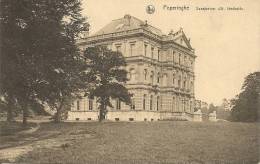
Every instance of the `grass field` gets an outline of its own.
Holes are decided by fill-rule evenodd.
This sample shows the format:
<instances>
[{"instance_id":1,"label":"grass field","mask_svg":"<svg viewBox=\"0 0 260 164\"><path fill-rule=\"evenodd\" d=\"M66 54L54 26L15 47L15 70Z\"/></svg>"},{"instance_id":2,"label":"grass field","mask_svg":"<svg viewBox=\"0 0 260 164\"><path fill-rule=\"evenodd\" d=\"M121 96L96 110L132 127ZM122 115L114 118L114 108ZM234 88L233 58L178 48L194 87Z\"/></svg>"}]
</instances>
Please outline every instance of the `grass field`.
<instances>
[{"instance_id":1,"label":"grass field","mask_svg":"<svg viewBox=\"0 0 260 164\"><path fill-rule=\"evenodd\" d=\"M122 163L126 164L135 163L145 164L162 163L235 163L233 164L244 163L252 164L259 162L259 131L257 123L241 123L219 122L215 123L209 122L204 123L188 122L177 122L163 121L161 122L111 122L99 123L95 122L83 123L62 123L58 124L48 123L41 123L39 129L35 132L30 134L12 135L13 137L2 136L4 143L9 145L9 148L0 149L0 153L5 151L9 153L14 151L24 150L12 160L16 162L37 163L102 163L106 164L113 163ZM9 160L2 155L2 162L6 162Z\"/></svg>"}]
</instances>

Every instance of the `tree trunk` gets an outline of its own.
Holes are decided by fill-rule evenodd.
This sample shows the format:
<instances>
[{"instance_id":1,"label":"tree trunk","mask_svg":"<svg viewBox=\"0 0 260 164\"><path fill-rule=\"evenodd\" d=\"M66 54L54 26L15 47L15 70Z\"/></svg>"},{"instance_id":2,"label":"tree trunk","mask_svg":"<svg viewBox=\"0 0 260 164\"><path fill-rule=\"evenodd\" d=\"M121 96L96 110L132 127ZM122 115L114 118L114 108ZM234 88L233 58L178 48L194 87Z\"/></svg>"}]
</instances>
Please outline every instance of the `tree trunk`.
<instances>
[{"instance_id":1,"label":"tree trunk","mask_svg":"<svg viewBox=\"0 0 260 164\"><path fill-rule=\"evenodd\" d=\"M102 101L100 105L99 116L99 122L102 122L103 118L103 115L104 111L103 113L104 107L103 103Z\"/></svg>"},{"instance_id":2,"label":"tree trunk","mask_svg":"<svg viewBox=\"0 0 260 164\"><path fill-rule=\"evenodd\" d=\"M61 121L61 117L63 104L63 100L60 105L57 109L56 116L54 120L56 123L62 122Z\"/></svg>"},{"instance_id":3,"label":"tree trunk","mask_svg":"<svg viewBox=\"0 0 260 164\"><path fill-rule=\"evenodd\" d=\"M100 106L99 117L99 122L102 122L105 118L105 111L106 107L105 98L101 98Z\"/></svg>"},{"instance_id":4,"label":"tree trunk","mask_svg":"<svg viewBox=\"0 0 260 164\"><path fill-rule=\"evenodd\" d=\"M14 121L13 116L13 111L12 106L8 106L7 113L7 121L10 122Z\"/></svg>"},{"instance_id":5,"label":"tree trunk","mask_svg":"<svg viewBox=\"0 0 260 164\"><path fill-rule=\"evenodd\" d=\"M14 101L10 98L9 100L8 98L7 111L7 121L9 122L14 121L13 114L14 105Z\"/></svg>"}]
</instances>

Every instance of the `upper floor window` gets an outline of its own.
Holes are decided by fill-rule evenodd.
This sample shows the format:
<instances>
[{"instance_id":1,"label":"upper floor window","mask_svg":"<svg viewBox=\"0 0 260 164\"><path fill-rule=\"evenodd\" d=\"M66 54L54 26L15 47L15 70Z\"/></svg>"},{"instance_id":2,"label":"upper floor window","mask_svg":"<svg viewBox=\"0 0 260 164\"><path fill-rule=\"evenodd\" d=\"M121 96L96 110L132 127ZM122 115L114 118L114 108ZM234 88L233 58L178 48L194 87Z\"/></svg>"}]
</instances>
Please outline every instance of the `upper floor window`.
<instances>
[{"instance_id":1,"label":"upper floor window","mask_svg":"<svg viewBox=\"0 0 260 164\"><path fill-rule=\"evenodd\" d=\"M154 47L151 47L151 57L153 60L154 56Z\"/></svg>"},{"instance_id":2,"label":"upper floor window","mask_svg":"<svg viewBox=\"0 0 260 164\"><path fill-rule=\"evenodd\" d=\"M175 62L175 53L176 52L172 51L172 62Z\"/></svg>"},{"instance_id":3,"label":"upper floor window","mask_svg":"<svg viewBox=\"0 0 260 164\"><path fill-rule=\"evenodd\" d=\"M158 71L157 78L157 83L160 83L160 73Z\"/></svg>"},{"instance_id":4,"label":"upper floor window","mask_svg":"<svg viewBox=\"0 0 260 164\"><path fill-rule=\"evenodd\" d=\"M184 59L184 63L187 67L187 56L185 54Z\"/></svg>"},{"instance_id":5,"label":"upper floor window","mask_svg":"<svg viewBox=\"0 0 260 164\"><path fill-rule=\"evenodd\" d=\"M179 76L178 81L178 86L180 89L181 85L181 76Z\"/></svg>"},{"instance_id":6,"label":"upper floor window","mask_svg":"<svg viewBox=\"0 0 260 164\"><path fill-rule=\"evenodd\" d=\"M158 57L157 58L159 62L160 60L160 50L158 50Z\"/></svg>"},{"instance_id":7,"label":"upper floor window","mask_svg":"<svg viewBox=\"0 0 260 164\"><path fill-rule=\"evenodd\" d=\"M135 81L135 71L132 67L129 72L129 78L131 81Z\"/></svg>"},{"instance_id":8,"label":"upper floor window","mask_svg":"<svg viewBox=\"0 0 260 164\"><path fill-rule=\"evenodd\" d=\"M144 69L144 79L147 80L147 69Z\"/></svg>"},{"instance_id":9,"label":"upper floor window","mask_svg":"<svg viewBox=\"0 0 260 164\"><path fill-rule=\"evenodd\" d=\"M164 74L163 77L163 82L162 80L163 86L167 86L167 74Z\"/></svg>"},{"instance_id":10,"label":"upper floor window","mask_svg":"<svg viewBox=\"0 0 260 164\"><path fill-rule=\"evenodd\" d=\"M144 47L144 56L147 56L147 44L145 44Z\"/></svg>"},{"instance_id":11,"label":"upper floor window","mask_svg":"<svg viewBox=\"0 0 260 164\"><path fill-rule=\"evenodd\" d=\"M135 45L136 44L132 43L130 45L130 56L134 56L134 51Z\"/></svg>"},{"instance_id":12,"label":"upper floor window","mask_svg":"<svg viewBox=\"0 0 260 164\"><path fill-rule=\"evenodd\" d=\"M172 83L174 87L175 81L175 74L173 74L172 77Z\"/></svg>"},{"instance_id":13,"label":"upper floor window","mask_svg":"<svg viewBox=\"0 0 260 164\"><path fill-rule=\"evenodd\" d=\"M154 73L155 72L151 71L151 76L150 77L152 85L153 84L154 78Z\"/></svg>"},{"instance_id":14,"label":"upper floor window","mask_svg":"<svg viewBox=\"0 0 260 164\"><path fill-rule=\"evenodd\" d=\"M121 45L116 45L116 51L118 52L122 52L121 49Z\"/></svg>"},{"instance_id":15,"label":"upper floor window","mask_svg":"<svg viewBox=\"0 0 260 164\"><path fill-rule=\"evenodd\" d=\"M181 54L179 52L179 64L181 64Z\"/></svg>"}]
</instances>

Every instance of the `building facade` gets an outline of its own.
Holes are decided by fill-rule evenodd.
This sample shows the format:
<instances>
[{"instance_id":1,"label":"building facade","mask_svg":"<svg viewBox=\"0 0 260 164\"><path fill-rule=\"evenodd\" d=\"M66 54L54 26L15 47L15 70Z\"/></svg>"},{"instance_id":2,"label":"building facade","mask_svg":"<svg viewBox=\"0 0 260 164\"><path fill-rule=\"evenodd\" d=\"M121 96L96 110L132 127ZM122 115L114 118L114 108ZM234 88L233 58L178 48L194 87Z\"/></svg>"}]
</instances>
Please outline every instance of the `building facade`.
<instances>
[{"instance_id":1,"label":"building facade","mask_svg":"<svg viewBox=\"0 0 260 164\"><path fill-rule=\"evenodd\" d=\"M129 15L126 15L122 18L114 20L103 28L93 35L82 39L78 44L82 50L90 46L103 45L113 50L122 52L126 60L127 64L126 68L129 80L126 85L130 93L133 94L131 107L118 100L112 100L113 108L109 108L106 119L116 121L150 121L164 119L169 119L177 117L188 119L192 117L194 110L195 101L194 96L194 70L195 58L194 49L190 46L190 41L185 35L181 27L176 33L172 31L167 35L163 34L160 30L139 19ZM98 120L98 105L95 99L88 99L87 97L80 100L75 101L68 115L68 120Z\"/></svg>"}]
</instances>

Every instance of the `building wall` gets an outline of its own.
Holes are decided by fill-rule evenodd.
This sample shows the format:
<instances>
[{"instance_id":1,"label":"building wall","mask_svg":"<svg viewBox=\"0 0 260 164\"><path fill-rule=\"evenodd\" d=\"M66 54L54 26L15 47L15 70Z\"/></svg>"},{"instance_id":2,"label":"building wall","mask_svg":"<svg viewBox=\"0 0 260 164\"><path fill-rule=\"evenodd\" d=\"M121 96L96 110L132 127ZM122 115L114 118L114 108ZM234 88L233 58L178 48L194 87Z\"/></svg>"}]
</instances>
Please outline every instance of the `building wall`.
<instances>
[{"instance_id":1,"label":"building wall","mask_svg":"<svg viewBox=\"0 0 260 164\"><path fill-rule=\"evenodd\" d=\"M121 114L122 120L128 120L130 116L129 115L133 114L135 119L142 120L147 116L147 118L159 119L159 115L154 114L154 112L181 112L194 113L194 65L195 57L188 53L182 51L172 44L165 45L147 38L142 36L138 37L132 37L110 41L99 42L94 45L106 45L109 49L121 51L127 62L126 70L128 71L128 76L129 80L126 85L130 92L133 93L134 108L121 103L121 108L117 109L116 100L112 100L113 108L109 108L109 111L107 115L107 119L114 119L114 117L119 116L119 112L126 112L130 110L131 114L127 113L127 118L124 118ZM89 102L88 98L83 98L83 99L75 101L72 107L73 114L68 118L72 119L80 117L87 118L87 114L92 119L97 116L98 105L95 98L93 101L93 107L91 111L89 108ZM81 49L85 49L88 45L85 47L81 45ZM75 114L75 111L77 111L82 114ZM88 111L84 113L79 111ZM138 113L141 117L137 116ZM148 113L148 111L153 113Z\"/></svg>"}]
</instances>

